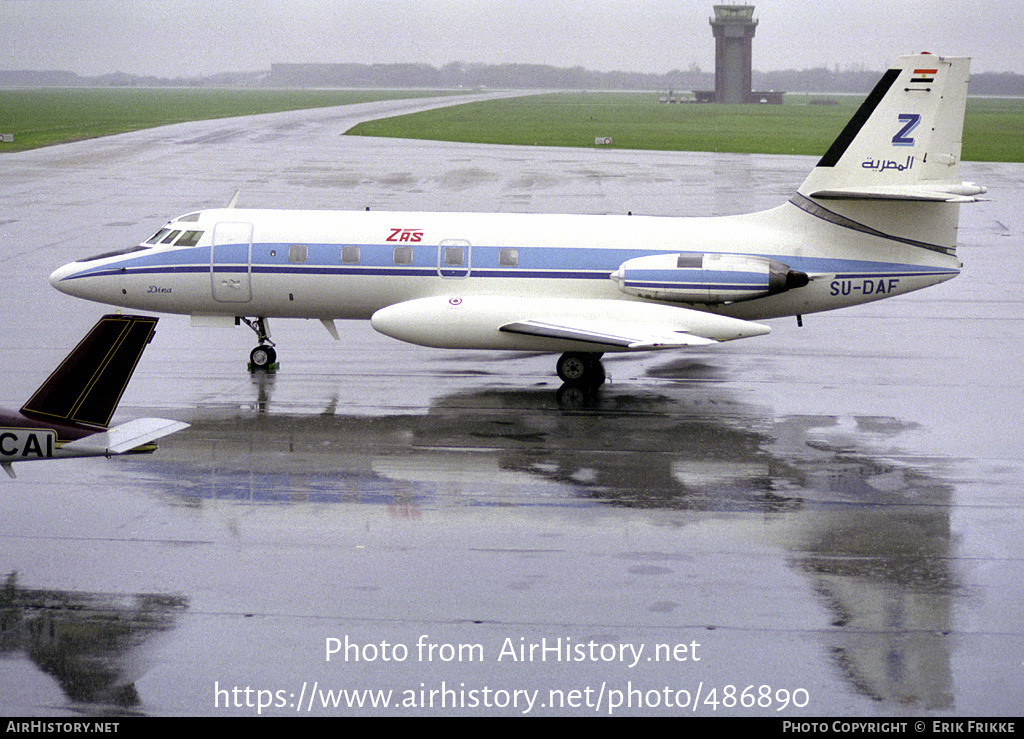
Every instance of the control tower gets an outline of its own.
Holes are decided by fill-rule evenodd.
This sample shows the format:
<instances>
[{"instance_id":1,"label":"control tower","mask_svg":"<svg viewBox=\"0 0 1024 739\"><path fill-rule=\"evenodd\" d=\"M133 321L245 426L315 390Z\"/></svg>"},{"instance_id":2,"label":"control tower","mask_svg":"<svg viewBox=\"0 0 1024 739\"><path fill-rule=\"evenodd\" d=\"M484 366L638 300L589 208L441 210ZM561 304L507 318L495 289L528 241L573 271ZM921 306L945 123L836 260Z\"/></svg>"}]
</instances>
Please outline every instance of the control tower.
<instances>
[{"instance_id":1,"label":"control tower","mask_svg":"<svg viewBox=\"0 0 1024 739\"><path fill-rule=\"evenodd\" d=\"M752 42L758 21L753 17L754 5L714 5L715 16L710 20L716 43L715 99L719 103L736 103L740 104L751 102L752 92Z\"/></svg>"}]
</instances>

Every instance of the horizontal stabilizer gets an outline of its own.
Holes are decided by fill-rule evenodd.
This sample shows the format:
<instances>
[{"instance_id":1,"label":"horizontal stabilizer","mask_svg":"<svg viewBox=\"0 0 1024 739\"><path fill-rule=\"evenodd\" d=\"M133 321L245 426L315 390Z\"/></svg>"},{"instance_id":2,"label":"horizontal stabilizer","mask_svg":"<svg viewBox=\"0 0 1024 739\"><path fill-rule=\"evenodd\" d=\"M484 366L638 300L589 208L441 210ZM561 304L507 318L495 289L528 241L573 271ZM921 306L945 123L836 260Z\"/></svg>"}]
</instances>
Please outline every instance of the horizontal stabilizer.
<instances>
[{"instance_id":1,"label":"horizontal stabilizer","mask_svg":"<svg viewBox=\"0 0 1024 739\"><path fill-rule=\"evenodd\" d=\"M949 202L953 203L974 202L980 199L977 196L988 192L986 187L964 182L958 185L952 184L945 185L939 181L914 185L869 186L837 188L814 191L810 193L811 197L825 199L902 200L924 202Z\"/></svg>"},{"instance_id":2,"label":"horizontal stabilizer","mask_svg":"<svg viewBox=\"0 0 1024 739\"><path fill-rule=\"evenodd\" d=\"M104 432L95 434L64 444L62 450L68 454L95 455L114 455L126 453L168 435L189 427L188 423L158 418L143 418L121 424Z\"/></svg>"},{"instance_id":3,"label":"horizontal stabilizer","mask_svg":"<svg viewBox=\"0 0 1024 739\"><path fill-rule=\"evenodd\" d=\"M648 332L640 325L627 325L617 326L606 321L594 320L579 320L555 324L532 320L511 323L501 326L499 330L505 332L533 336L562 339L636 350L705 345L717 343L715 340L697 336L681 331Z\"/></svg>"}]
</instances>

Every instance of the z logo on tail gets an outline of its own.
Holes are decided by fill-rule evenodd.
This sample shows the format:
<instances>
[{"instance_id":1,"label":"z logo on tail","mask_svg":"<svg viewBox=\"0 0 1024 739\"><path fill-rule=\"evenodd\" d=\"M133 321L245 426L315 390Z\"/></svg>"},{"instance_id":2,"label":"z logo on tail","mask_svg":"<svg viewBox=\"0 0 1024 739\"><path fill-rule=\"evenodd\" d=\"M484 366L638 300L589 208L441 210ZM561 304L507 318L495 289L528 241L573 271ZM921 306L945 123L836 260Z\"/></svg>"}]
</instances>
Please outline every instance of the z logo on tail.
<instances>
[{"instance_id":1,"label":"z logo on tail","mask_svg":"<svg viewBox=\"0 0 1024 739\"><path fill-rule=\"evenodd\" d=\"M898 115L898 120L904 124L892 139L892 145L897 146L914 146L915 142L914 138L909 136L920 123L921 115L916 113L905 113Z\"/></svg>"}]
</instances>

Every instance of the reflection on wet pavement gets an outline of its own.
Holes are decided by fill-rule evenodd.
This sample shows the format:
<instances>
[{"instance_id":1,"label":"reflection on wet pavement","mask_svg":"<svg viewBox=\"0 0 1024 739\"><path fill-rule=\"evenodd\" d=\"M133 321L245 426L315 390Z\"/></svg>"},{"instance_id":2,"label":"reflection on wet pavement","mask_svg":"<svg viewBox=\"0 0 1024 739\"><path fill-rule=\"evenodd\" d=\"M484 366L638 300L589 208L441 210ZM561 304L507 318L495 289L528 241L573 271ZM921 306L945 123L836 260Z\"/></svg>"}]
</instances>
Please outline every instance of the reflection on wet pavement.
<instances>
[{"instance_id":1,"label":"reflection on wet pavement","mask_svg":"<svg viewBox=\"0 0 1024 739\"><path fill-rule=\"evenodd\" d=\"M174 629L178 619L188 608L187 598L176 595L144 594L121 595L24 588L18 585L16 572L8 574L0 592L0 659L24 654L43 672L53 677L69 700L89 704L110 704L128 708L141 703L134 683L148 669L151 658L148 652L149 642L157 636Z\"/></svg>"},{"instance_id":2,"label":"reflection on wet pavement","mask_svg":"<svg viewBox=\"0 0 1024 739\"><path fill-rule=\"evenodd\" d=\"M697 380L697 385L664 386L657 391L605 387L585 410L563 408L550 389L466 391L439 398L426 413L372 417L335 415L329 406L320 415L275 414L265 394L257 412L198 411L189 434L163 445L160 455L123 471L141 476L172 505L330 506L335 504L376 506L399 518L475 507L501 507L513 518L518 510L601 506L645 510L682 531L706 518L750 521L762 529L833 617L823 648L852 690L887 704L933 709L952 706L949 634L952 624L952 605L963 589L950 567L954 545L949 518L954 487L944 480L941 459L906 459L890 453L898 436L913 427L892 418L774 417L766 409L738 402L716 385L713 367L688 363L659 371Z\"/></svg>"}]
</instances>

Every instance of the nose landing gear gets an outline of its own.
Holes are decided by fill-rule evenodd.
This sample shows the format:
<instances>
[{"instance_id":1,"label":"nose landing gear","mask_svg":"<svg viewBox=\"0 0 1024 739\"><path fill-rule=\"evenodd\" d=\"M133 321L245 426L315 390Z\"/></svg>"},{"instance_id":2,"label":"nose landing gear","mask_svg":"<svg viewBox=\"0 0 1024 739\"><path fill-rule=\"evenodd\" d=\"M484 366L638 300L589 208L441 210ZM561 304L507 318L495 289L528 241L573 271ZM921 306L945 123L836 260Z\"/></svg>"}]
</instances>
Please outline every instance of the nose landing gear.
<instances>
[{"instance_id":1,"label":"nose landing gear","mask_svg":"<svg viewBox=\"0 0 1024 739\"><path fill-rule=\"evenodd\" d=\"M272 371L277 368L276 355L276 351L274 347L268 344L261 344L252 350L250 354L249 367L249 372L264 371Z\"/></svg>"},{"instance_id":2,"label":"nose landing gear","mask_svg":"<svg viewBox=\"0 0 1024 739\"><path fill-rule=\"evenodd\" d=\"M237 321L245 324L256 333L259 345L250 352L249 371L253 373L258 371L273 372L277 370L278 366L275 345L269 338L270 334L268 322L263 316L251 320L245 317L238 317Z\"/></svg>"}]
</instances>

